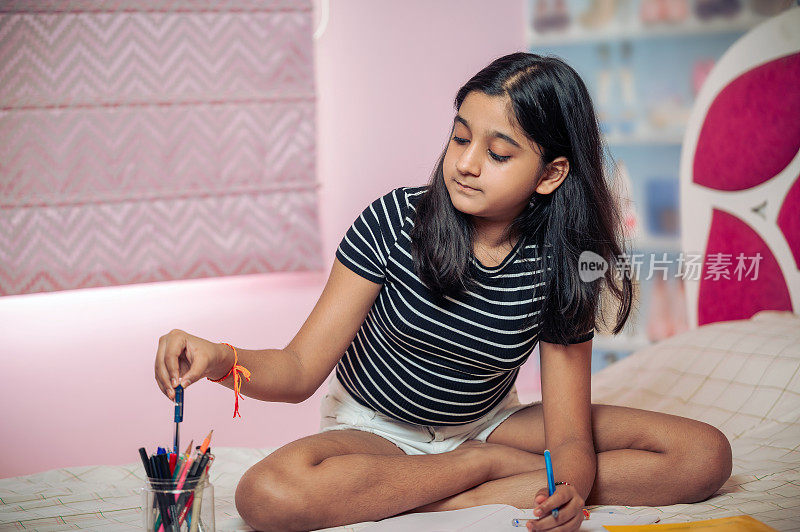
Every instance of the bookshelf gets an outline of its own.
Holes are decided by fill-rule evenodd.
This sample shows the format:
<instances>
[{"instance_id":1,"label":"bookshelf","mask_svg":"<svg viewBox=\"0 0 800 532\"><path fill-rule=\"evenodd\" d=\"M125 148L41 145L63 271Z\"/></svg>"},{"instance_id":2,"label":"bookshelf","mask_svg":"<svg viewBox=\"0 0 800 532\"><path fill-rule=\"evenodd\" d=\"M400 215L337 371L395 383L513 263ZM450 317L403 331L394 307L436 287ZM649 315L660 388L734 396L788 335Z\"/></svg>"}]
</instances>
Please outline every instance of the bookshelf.
<instances>
[{"instance_id":1,"label":"bookshelf","mask_svg":"<svg viewBox=\"0 0 800 532\"><path fill-rule=\"evenodd\" d=\"M624 177L637 222L630 240L631 252L644 255L646 261L659 260L665 255L675 264L681 251L681 230L679 226L678 173L684 130L696 94L713 65L734 42L751 28L791 6L794 2L746 0L727 2L714 0L527 0L525 27L529 52L561 57L580 74L591 94L599 118L609 160L622 164ZM593 343L592 372L597 371L634 351L682 331L685 327L685 306L678 265L671 264L666 281L656 277L637 280L638 306L621 334L614 336L596 334ZM607 168L611 180L616 180L620 169Z\"/></svg>"}]
</instances>

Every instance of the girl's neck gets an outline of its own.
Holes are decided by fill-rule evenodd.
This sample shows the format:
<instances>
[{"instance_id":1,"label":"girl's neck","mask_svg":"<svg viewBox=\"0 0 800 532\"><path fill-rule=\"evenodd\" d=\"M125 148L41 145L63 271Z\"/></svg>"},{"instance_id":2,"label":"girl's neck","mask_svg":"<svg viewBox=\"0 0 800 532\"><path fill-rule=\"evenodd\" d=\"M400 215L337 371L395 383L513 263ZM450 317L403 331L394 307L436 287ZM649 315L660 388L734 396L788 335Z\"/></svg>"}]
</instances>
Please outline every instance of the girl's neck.
<instances>
[{"instance_id":1,"label":"girl's neck","mask_svg":"<svg viewBox=\"0 0 800 532\"><path fill-rule=\"evenodd\" d=\"M480 246L487 249L512 248L517 240L514 235L508 235L507 233L510 223L502 222L489 221L473 218L473 245Z\"/></svg>"}]
</instances>

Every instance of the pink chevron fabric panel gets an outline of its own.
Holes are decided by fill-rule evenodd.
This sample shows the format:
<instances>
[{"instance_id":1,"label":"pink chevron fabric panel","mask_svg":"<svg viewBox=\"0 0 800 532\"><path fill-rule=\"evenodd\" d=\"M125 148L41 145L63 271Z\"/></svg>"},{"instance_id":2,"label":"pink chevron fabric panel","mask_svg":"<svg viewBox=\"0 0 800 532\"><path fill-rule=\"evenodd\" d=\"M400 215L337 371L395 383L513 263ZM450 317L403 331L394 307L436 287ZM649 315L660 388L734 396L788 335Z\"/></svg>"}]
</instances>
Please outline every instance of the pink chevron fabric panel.
<instances>
[{"instance_id":1,"label":"pink chevron fabric panel","mask_svg":"<svg viewBox=\"0 0 800 532\"><path fill-rule=\"evenodd\" d=\"M226 275L321 268L315 174L315 99L310 2L285 0L175 1L92 0L30 1L0 2L0 200L0 295Z\"/></svg>"},{"instance_id":2,"label":"pink chevron fabric panel","mask_svg":"<svg viewBox=\"0 0 800 532\"><path fill-rule=\"evenodd\" d=\"M55 288L92 287L265 272L306 270L319 252L316 236L315 194L312 190L298 193L242 194L213 197L7 209L0 220L0 262L13 268L3 268L0 278L4 290L15 289L17 294L50 291Z\"/></svg>"},{"instance_id":3,"label":"pink chevron fabric panel","mask_svg":"<svg viewBox=\"0 0 800 532\"><path fill-rule=\"evenodd\" d=\"M16 2L27 6L30 11L25 11L20 4L16 12L5 2L0 2L2 48L0 52L1 97L3 105L90 105L132 103L219 101L276 96L313 98L313 54L310 4L305 1L292 2L292 10L265 0L261 10L242 9L241 2L215 2L208 0L193 2L155 2L160 10L149 10L135 0L120 2L80 2L61 0L54 7L57 11L43 10L41 1Z\"/></svg>"},{"instance_id":4,"label":"pink chevron fabric panel","mask_svg":"<svg viewBox=\"0 0 800 532\"><path fill-rule=\"evenodd\" d=\"M0 11L9 12L45 12L49 13L66 12L115 12L130 11L165 12L213 12L246 11L310 10L310 3L305 0L134 0L4 0L0 5Z\"/></svg>"},{"instance_id":5,"label":"pink chevron fabric panel","mask_svg":"<svg viewBox=\"0 0 800 532\"><path fill-rule=\"evenodd\" d=\"M721 91L709 109L701 129L693 163L694 182L716 190L733 191L748 189L769 180L784 169L800 149L800 91L786 89L800 86L800 53L785 56L754 68L738 77Z\"/></svg>"},{"instance_id":6,"label":"pink chevron fabric panel","mask_svg":"<svg viewBox=\"0 0 800 532\"><path fill-rule=\"evenodd\" d=\"M0 205L11 206L77 204L95 201L112 201L252 192L264 192L291 187L313 188L314 184L314 101L290 102L266 101L259 104L239 103L156 106L41 109L0 111L0 130L6 140L0 146L0 158L3 171L0 180Z\"/></svg>"},{"instance_id":7,"label":"pink chevron fabric panel","mask_svg":"<svg viewBox=\"0 0 800 532\"><path fill-rule=\"evenodd\" d=\"M733 265L725 275L715 275L709 271L709 262L705 260L700 283L698 305L698 325L729 320L748 319L761 310L793 311L792 305L786 280L775 257L765 242L752 228L735 216L719 209L713 209L711 225L706 251L706 257L730 257L735 267L738 255L753 257L759 256L757 276L754 269L751 273L736 274Z\"/></svg>"}]
</instances>

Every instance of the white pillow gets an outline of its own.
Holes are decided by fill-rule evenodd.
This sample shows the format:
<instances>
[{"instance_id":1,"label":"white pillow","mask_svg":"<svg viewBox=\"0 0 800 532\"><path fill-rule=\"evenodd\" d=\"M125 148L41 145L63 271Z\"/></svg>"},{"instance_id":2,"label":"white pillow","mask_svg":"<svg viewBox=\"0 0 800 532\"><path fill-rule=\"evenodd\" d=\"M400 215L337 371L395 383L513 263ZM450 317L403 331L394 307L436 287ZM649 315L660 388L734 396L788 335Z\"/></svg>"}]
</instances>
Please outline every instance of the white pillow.
<instances>
[{"instance_id":1,"label":"white pillow","mask_svg":"<svg viewBox=\"0 0 800 532\"><path fill-rule=\"evenodd\" d=\"M646 347L592 376L592 402L597 403L621 405L673 414L703 421L717 427L732 441L765 424L800 426L800 316L789 312L761 311L749 319L708 324Z\"/></svg>"}]
</instances>

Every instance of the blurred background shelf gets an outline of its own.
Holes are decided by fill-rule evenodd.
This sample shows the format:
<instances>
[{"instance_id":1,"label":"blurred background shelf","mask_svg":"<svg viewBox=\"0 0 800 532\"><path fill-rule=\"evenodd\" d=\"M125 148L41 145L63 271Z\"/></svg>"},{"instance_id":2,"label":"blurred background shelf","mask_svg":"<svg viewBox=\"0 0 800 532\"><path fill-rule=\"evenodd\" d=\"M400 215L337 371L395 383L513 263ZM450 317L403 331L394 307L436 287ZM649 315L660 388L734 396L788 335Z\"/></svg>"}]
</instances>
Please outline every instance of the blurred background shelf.
<instances>
[{"instance_id":1,"label":"blurred background shelf","mask_svg":"<svg viewBox=\"0 0 800 532\"><path fill-rule=\"evenodd\" d=\"M593 373L641 348L687 329L685 302L680 261L685 259L681 246L679 191L679 168L684 132L697 92L721 55L749 29L792 6L793 0L527 0L526 25L529 52L560 57L578 72L589 90L605 142L607 158L606 177L615 187L620 186L630 254L639 265L636 307L620 336L596 335L593 342ZM663 268L665 254L670 266Z\"/></svg>"},{"instance_id":2,"label":"blurred background shelf","mask_svg":"<svg viewBox=\"0 0 800 532\"><path fill-rule=\"evenodd\" d=\"M677 133L645 132L644 133L626 134L614 134L604 135L606 142L609 146L625 146L648 145L666 145L668 146L675 145L679 146L682 142L682 135Z\"/></svg>"},{"instance_id":3,"label":"blurred background shelf","mask_svg":"<svg viewBox=\"0 0 800 532\"><path fill-rule=\"evenodd\" d=\"M768 17L744 8L732 17L705 21L691 15L679 23L665 23L643 24L635 14L629 13L629 19L616 19L599 29L589 29L573 23L564 31L555 31L539 34L530 27L528 32L530 46L547 46L571 44L591 44L624 40L655 39L663 38L671 39L729 33L743 33ZM641 2L631 2L639 6ZM579 8L574 11L580 13Z\"/></svg>"},{"instance_id":4,"label":"blurred background shelf","mask_svg":"<svg viewBox=\"0 0 800 532\"><path fill-rule=\"evenodd\" d=\"M631 245L633 250L637 252L649 252L653 254L655 259L661 259L663 253L667 253L669 257L674 258L675 255L681 253L681 239L677 236L658 236L646 235L632 240Z\"/></svg>"}]
</instances>

